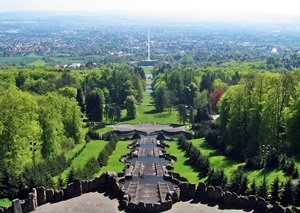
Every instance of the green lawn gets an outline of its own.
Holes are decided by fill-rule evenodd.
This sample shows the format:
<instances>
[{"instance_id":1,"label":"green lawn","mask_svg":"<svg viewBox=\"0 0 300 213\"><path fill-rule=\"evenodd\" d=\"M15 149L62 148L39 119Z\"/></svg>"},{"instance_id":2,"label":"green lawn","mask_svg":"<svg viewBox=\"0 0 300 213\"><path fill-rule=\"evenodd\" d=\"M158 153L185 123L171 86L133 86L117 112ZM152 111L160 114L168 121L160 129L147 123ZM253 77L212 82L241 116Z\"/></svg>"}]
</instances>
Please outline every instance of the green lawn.
<instances>
[{"instance_id":1,"label":"green lawn","mask_svg":"<svg viewBox=\"0 0 300 213\"><path fill-rule=\"evenodd\" d=\"M151 96L150 93L144 92L144 98L142 103L141 104L137 106L137 114L135 119L131 120L126 120L125 123L129 123L134 124L145 122L154 122L164 124L178 124L177 114L177 110L173 109L170 115L166 109L164 112L156 112L155 107L153 104L153 101ZM123 115L123 119L126 119L126 110L123 110L122 115Z\"/></svg>"},{"instance_id":2,"label":"green lawn","mask_svg":"<svg viewBox=\"0 0 300 213\"><path fill-rule=\"evenodd\" d=\"M153 69L153 67L143 67L145 66L142 67L146 75L147 74L153 74L151 72Z\"/></svg>"},{"instance_id":3,"label":"green lawn","mask_svg":"<svg viewBox=\"0 0 300 213\"><path fill-rule=\"evenodd\" d=\"M5 198L4 199L0 199L0 207L3 206L7 207L12 205L12 203L9 199Z\"/></svg>"},{"instance_id":4,"label":"green lawn","mask_svg":"<svg viewBox=\"0 0 300 213\"><path fill-rule=\"evenodd\" d=\"M120 157L123 155L125 155L131 151L127 148L132 142L128 141L119 141L117 144L116 148L110 156L108 161L107 166L102 167L98 174L94 175L96 176L100 176L103 173L108 171L121 172L124 168L124 163L120 162Z\"/></svg>"},{"instance_id":5,"label":"green lawn","mask_svg":"<svg viewBox=\"0 0 300 213\"><path fill-rule=\"evenodd\" d=\"M216 169L220 169L220 168L224 169L226 176L230 179L233 174L238 170L242 168L245 164L231 159L219 153L219 151L215 149L203 139L195 139L190 141L193 143L196 147L198 147L203 155L208 156L212 167ZM269 185L270 184L271 184L276 177L278 177L280 181L286 182L290 177L285 176L283 171L281 170L275 169L273 170L267 170L266 173L266 179ZM250 184L255 177L255 180L258 185L262 183L264 176L263 168L259 170L248 171L244 171L248 178Z\"/></svg>"},{"instance_id":6,"label":"green lawn","mask_svg":"<svg viewBox=\"0 0 300 213\"><path fill-rule=\"evenodd\" d=\"M181 150L179 147L177 142L165 142L166 144L170 146L167 150L167 154L168 153L176 157L177 159L177 161L172 165L174 168L173 172L179 173L182 177L187 178L190 183L194 183L197 184L200 180L199 176L199 172L194 169L193 166L192 166L188 164L188 160L189 158L185 156L185 151Z\"/></svg>"},{"instance_id":7,"label":"green lawn","mask_svg":"<svg viewBox=\"0 0 300 213\"><path fill-rule=\"evenodd\" d=\"M83 167L88 161L90 159L93 157L98 158L98 156L101 151L107 143L107 141L97 140L91 140L87 145L85 149L80 153L80 155L73 160L70 167L64 171L61 175L65 181L72 167L76 170L76 169L80 168L84 168ZM58 176L57 176L53 178L56 183Z\"/></svg>"},{"instance_id":8,"label":"green lawn","mask_svg":"<svg viewBox=\"0 0 300 213\"><path fill-rule=\"evenodd\" d=\"M74 148L71 150L65 152L64 155L68 161L70 159L80 150L81 150L85 143L79 143L81 144L76 144Z\"/></svg>"},{"instance_id":9,"label":"green lawn","mask_svg":"<svg viewBox=\"0 0 300 213\"><path fill-rule=\"evenodd\" d=\"M101 133L108 132L113 130L113 127L106 127L96 130L97 133Z\"/></svg>"}]
</instances>

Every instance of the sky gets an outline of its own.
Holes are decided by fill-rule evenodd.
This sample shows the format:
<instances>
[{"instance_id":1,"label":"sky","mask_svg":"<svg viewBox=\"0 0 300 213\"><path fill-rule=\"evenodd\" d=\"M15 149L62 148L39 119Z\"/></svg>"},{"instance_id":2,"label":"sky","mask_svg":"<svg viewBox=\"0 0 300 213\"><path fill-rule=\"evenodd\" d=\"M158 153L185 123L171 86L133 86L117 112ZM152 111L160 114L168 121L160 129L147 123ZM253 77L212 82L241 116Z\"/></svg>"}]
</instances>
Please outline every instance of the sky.
<instances>
[{"instance_id":1,"label":"sky","mask_svg":"<svg viewBox=\"0 0 300 213\"><path fill-rule=\"evenodd\" d=\"M241 16L246 15L264 14L279 15L296 15L300 16L300 12L298 0L219 0L147 0L149 1L141 0L0 0L0 12L21 11L102 11L116 11L136 13L140 13L159 14L163 13L168 14L174 14L178 16L182 15L199 16L203 15L218 16L225 14Z\"/></svg>"}]
</instances>

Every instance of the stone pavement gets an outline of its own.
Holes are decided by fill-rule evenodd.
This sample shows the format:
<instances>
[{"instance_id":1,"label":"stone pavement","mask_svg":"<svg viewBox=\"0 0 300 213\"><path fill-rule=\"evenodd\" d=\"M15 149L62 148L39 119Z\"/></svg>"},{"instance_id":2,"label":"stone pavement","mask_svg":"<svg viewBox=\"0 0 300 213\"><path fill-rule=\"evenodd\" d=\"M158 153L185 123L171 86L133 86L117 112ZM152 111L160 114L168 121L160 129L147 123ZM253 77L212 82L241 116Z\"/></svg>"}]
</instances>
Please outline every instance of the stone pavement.
<instances>
[{"instance_id":1,"label":"stone pavement","mask_svg":"<svg viewBox=\"0 0 300 213\"><path fill-rule=\"evenodd\" d=\"M150 133L152 132L164 130L170 132L176 132L185 131L185 126L177 126L167 125L155 123L139 123L139 124L132 125L134 124L121 124L114 127L114 130L123 131L129 131L136 130L145 132Z\"/></svg>"},{"instance_id":2,"label":"stone pavement","mask_svg":"<svg viewBox=\"0 0 300 213\"><path fill-rule=\"evenodd\" d=\"M95 193L87 193L75 198L60 202L51 204L49 203L39 207L33 212L37 213L97 213L107 213L130 212L123 209L119 209L119 204L117 199L111 199L103 193L93 192ZM180 202L173 204L172 209L164 212L169 213L181 213L185 212L192 213L196 212L209 213L214 213L218 212L227 213L235 213L250 212L248 211L239 210L231 209L221 209L218 205L210 206L206 204L188 202Z\"/></svg>"}]
</instances>

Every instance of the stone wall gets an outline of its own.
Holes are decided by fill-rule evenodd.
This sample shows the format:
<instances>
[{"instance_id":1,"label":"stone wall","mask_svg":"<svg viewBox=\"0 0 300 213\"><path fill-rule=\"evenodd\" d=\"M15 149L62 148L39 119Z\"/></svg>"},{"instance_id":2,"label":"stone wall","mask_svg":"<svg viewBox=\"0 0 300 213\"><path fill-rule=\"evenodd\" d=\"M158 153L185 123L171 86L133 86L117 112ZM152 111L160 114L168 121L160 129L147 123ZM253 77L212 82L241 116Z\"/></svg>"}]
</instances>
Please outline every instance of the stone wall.
<instances>
[{"instance_id":1,"label":"stone wall","mask_svg":"<svg viewBox=\"0 0 300 213\"><path fill-rule=\"evenodd\" d=\"M178 185L174 190L166 195L166 199L161 203L146 203L142 202L136 203L132 202L130 196L124 193L119 183L118 175L114 172L107 172L92 180L85 180L81 181L77 180L60 190L46 189L42 186L35 188L28 194L28 198L25 200L13 199L11 207L0 207L0 213L18 213L34 211L37 207L49 202L53 203L79 196L84 193L94 192L96 191L103 190L111 192L116 198L120 199L122 206L128 210L142 212L140 211L155 212L165 211L171 208L173 204L181 200L188 200L193 199L199 201L203 200L208 201L213 201L219 204L222 204L229 208L237 208L249 210L257 210L258 212L275 213L289 213L291 212L300 213L300 211L293 207L292 209L285 208L278 204L271 204L264 199L253 195L243 196L228 191L224 192L221 187L206 186L205 182L200 182L197 186L188 182L177 173L170 173L167 178L174 183Z\"/></svg>"},{"instance_id":2,"label":"stone wall","mask_svg":"<svg viewBox=\"0 0 300 213\"><path fill-rule=\"evenodd\" d=\"M107 172L98 177L93 180L84 180L82 181L76 180L72 183L69 184L64 188L60 190L49 189L45 189L45 187L41 186L32 189L32 192L28 193L28 198L25 200L14 199L12 202L12 206L8 207L0 207L0 213L22 213L34 211L37 207L49 202L51 203L58 202L69 199L79 196L84 193L95 192L95 191L104 190L110 191L116 198L120 198L124 195L118 181L118 175L114 172Z\"/></svg>"}]
</instances>

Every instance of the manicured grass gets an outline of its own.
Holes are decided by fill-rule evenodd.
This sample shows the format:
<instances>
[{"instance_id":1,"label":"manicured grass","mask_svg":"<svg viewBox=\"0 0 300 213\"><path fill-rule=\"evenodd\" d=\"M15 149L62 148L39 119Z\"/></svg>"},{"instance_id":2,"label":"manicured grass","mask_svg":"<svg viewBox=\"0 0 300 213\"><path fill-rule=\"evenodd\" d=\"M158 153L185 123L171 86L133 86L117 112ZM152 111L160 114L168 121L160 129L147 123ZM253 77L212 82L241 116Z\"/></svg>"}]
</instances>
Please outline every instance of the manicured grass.
<instances>
[{"instance_id":1,"label":"manicured grass","mask_svg":"<svg viewBox=\"0 0 300 213\"><path fill-rule=\"evenodd\" d=\"M110 156L108 161L107 166L102 167L98 174L94 175L96 176L100 176L103 173L108 171L121 172L123 171L125 164L121 162L120 161L120 157L123 155L125 155L131 151L127 148L132 142L128 141L119 141L117 144L116 148Z\"/></svg>"},{"instance_id":2,"label":"manicured grass","mask_svg":"<svg viewBox=\"0 0 300 213\"><path fill-rule=\"evenodd\" d=\"M174 169L173 172L178 173L183 177L187 179L190 183L194 183L197 184L200 180L199 176L199 172L194 169L192 165L189 165L188 160L190 159L186 156L185 155L185 151L181 150L178 145L178 143L173 141L174 142L165 142L166 144L170 146L167 150L167 154L168 153L176 157L177 159L177 161L171 165L175 168Z\"/></svg>"},{"instance_id":3,"label":"manicured grass","mask_svg":"<svg viewBox=\"0 0 300 213\"><path fill-rule=\"evenodd\" d=\"M242 168L245 164L231 159L219 153L219 151L215 149L203 139L194 139L196 140L191 140L191 141L195 146L199 148L202 154L208 157L212 168L216 169L220 169L220 168L224 169L226 176L230 179L235 172ZM286 182L290 177L284 175L284 173L282 170L274 169L272 170L267 170L266 173L266 179L269 186L277 176L278 177L280 181ZM248 177L249 183L250 184L251 183L254 178L256 182L259 186L263 181L264 175L264 173L263 169L258 169L260 170L245 171L246 176ZM299 166L300 165L296 163L296 165L298 165Z\"/></svg>"},{"instance_id":4,"label":"manicured grass","mask_svg":"<svg viewBox=\"0 0 300 213\"><path fill-rule=\"evenodd\" d=\"M101 151L108 142L107 141L99 140L91 140L86 146L86 147L80 154L80 155L73 160L70 167L64 171L61 175L64 180L66 180L69 173L72 167L76 170L76 169L80 168L84 168L83 167L88 161L90 159L93 157L98 158L98 156ZM57 176L53 178L56 183L58 176Z\"/></svg>"},{"instance_id":5,"label":"manicured grass","mask_svg":"<svg viewBox=\"0 0 300 213\"><path fill-rule=\"evenodd\" d=\"M139 105L137 107L137 114L135 119L131 120L127 120L123 123L130 123L135 124L145 122L154 122L164 124L178 124L177 114L178 114L176 110L174 108L171 113L171 114L166 110L162 112L156 112L155 107L152 102L153 102L152 98L150 94L151 93L144 92L144 97L143 102ZM122 113L124 119L126 119L126 111L125 109Z\"/></svg>"},{"instance_id":6,"label":"manicured grass","mask_svg":"<svg viewBox=\"0 0 300 213\"><path fill-rule=\"evenodd\" d=\"M153 74L151 72L153 69L153 67L143 67L145 66L142 67L146 75L147 74Z\"/></svg>"},{"instance_id":7,"label":"manicured grass","mask_svg":"<svg viewBox=\"0 0 300 213\"><path fill-rule=\"evenodd\" d=\"M96 130L97 133L101 133L108 132L113 130L113 127L106 127Z\"/></svg>"},{"instance_id":8,"label":"manicured grass","mask_svg":"<svg viewBox=\"0 0 300 213\"><path fill-rule=\"evenodd\" d=\"M85 143L79 143L81 144L76 144L74 148L70 150L65 152L64 155L68 161L70 159L80 150L81 150Z\"/></svg>"},{"instance_id":9,"label":"manicured grass","mask_svg":"<svg viewBox=\"0 0 300 213\"><path fill-rule=\"evenodd\" d=\"M12 205L12 203L9 199L5 198L4 199L0 199L0 208L2 206L7 207Z\"/></svg>"},{"instance_id":10,"label":"manicured grass","mask_svg":"<svg viewBox=\"0 0 300 213\"><path fill-rule=\"evenodd\" d=\"M197 139L191 140L194 146L198 147L202 154L205 156L209 157L210 165L211 163L212 168L217 169L223 169L225 174L228 178L231 178L232 174L237 171L240 167L244 165L244 163L241 163L237 161L231 159L223 155L222 155L215 149L204 140L206 139L200 138L202 139Z\"/></svg>"}]
</instances>

